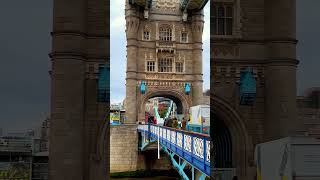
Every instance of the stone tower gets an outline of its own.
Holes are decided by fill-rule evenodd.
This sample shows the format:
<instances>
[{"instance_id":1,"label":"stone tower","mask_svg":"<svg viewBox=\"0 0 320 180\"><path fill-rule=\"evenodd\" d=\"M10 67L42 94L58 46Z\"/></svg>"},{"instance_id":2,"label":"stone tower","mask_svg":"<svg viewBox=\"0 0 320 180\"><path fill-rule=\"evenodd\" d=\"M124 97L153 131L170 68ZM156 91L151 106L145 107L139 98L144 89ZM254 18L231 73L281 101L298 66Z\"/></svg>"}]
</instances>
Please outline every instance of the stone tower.
<instances>
[{"instance_id":1,"label":"stone tower","mask_svg":"<svg viewBox=\"0 0 320 180\"><path fill-rule=\"evenodd\" d=\"M52 62L51 85L51 114L49 168L49 180L80 180L105 179L109 165L107 159L110 157L105 157L108 153L105 139L109 136L106 118L108 102L101 103L97 101L98 91L97 92L99 67L108 66L109 56L109 18L107 13L109 9L109 2L106 0L80 0L74 1L54 0L54 13L52 39L53 39L51 57Z\"/></svg>"},{"instance_id":2,"label":"stone tower","mask_svg":"<svg viewBox=\"0 0 320 180\"><path fill-rule=\"evenodd\" d=\"M298 127L296 107L296 69L298 62L296 58L296 39L295 14L296 9L294 0L211 0L211 34L212 76L212 107L219 127L225 129L224 138L228 139L229 146L224 146L224 151L230 153L227 155L217 154L223 159L228 159L219 164L220 167L236 168L237 175L243 180L253 178L255 174L254 159L254 150L255 144L287 136L296 134ZM249 106L240 105L239 88L240 72L245 71L248 67L252 69L257 85L256 97L253 105Z\"/></svg>"},{"instance_id":3,"label":"stone tower","mask_svg":"<svg viewBox=\"0 0 320 180\"><path fill-rule=\"evenodd\" d=\"M126 18L127 56L126 87L126 124L134 124L138 121L144 121L145 115L145 104L148 99L160 96L170 98L179 106L178 113L186 116L190 106L201 104L202 96L202 35L204 23L202 11L181 11L180 0L165 1L161 0L149 1L143 1L143 3L129 1L127 0L125 12ZM143 83L147 90L143 93L139 90ZM190 93L186 92L185 86L190 86Z\"/></svg>"}]
</instances>

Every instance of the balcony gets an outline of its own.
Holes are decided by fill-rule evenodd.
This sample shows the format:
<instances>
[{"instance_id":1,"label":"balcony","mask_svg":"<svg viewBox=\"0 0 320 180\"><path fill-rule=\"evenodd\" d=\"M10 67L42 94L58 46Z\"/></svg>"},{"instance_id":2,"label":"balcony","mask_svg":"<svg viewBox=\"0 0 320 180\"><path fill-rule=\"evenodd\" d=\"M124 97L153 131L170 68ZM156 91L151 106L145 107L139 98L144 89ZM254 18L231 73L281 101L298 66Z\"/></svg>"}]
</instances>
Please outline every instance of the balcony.
<instances>
[{"instance_id":1,"label":"balcony","mask_svg":"<svg viewBox=\"0 0 320 180\"><path fill-rule=\"evenodd\" d=\"M157 52L166 52L173 53L175 50L176 46L174 41L156 41Z\"/></svg>"}]
</instances>

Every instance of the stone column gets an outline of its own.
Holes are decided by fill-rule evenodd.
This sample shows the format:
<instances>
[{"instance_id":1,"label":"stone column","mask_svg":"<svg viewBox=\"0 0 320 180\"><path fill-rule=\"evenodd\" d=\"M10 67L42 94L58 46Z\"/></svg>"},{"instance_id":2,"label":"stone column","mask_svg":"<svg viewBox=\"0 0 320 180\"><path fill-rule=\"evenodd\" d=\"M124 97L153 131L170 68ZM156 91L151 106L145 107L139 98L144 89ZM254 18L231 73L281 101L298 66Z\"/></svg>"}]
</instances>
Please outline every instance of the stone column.
<instances>
[{"instance_id":1,"label":"stone column","mask_svg":"<svg viewBox=\"0 0 320 180\"><path fill-rule=\"evenodd\" d=\"M287 136L296 134L298 123L296 105L296 66L298 62L296 59L296 26L295 22L296 6L294 0L269 0L265 2L265 29L267 57L268 58L266 67L265 98L266 115L265 130L265 141L276 139Z\"/></svg>"},{"instance_id":2,"label":"stone column","mask_svg":"<svg viewBox=\"0 0 320 180\"><path fill-rule=\"evenodd\" d=\"M192 59L193 65L193 73L192 94L192 101L193 106L202 104L203 91L202 68L202 50L203 52L202 45L202 38L204 23L203 17L203 13L202 11L192 15L192 25L191 23L192 29L193 49L192 53L193 53Z\"/></svg>"},{"instance_id":3,"label":"stone column","mask_svg":"<svg viewBox=\"0 0 320 180\"><path fill-rule=\"evenodd\" d=\"M49 166L49 180L58 180L83 179L83 157L84 153L83 136L84 111L85 107L84 102L85 73L86 49L86 19L87 15L85 9L87 9L87 0L72 1L54 0L54 10L53 29L52 36L53 40L51 57L52 61L51 98L51 114Z\"/></svg>"},{"instance_id":4,"label":"stone column","mask_svg":"<svg viewBox=\"0 0 320 180\"><path fill-rule=\"evenodd\" d=\"M137 63L138 53L138 42L137 42L139 23L139 19L137 10L133 7L130 6L127 1L126 6L126 25L127 47L127 61L126 84L126 119L125 123L128 124L135 124L137 120L137 108L138 110L137 103L137 95L138 91L137 80L137 67L138 61Z\"/></svg>"}]
</instances>

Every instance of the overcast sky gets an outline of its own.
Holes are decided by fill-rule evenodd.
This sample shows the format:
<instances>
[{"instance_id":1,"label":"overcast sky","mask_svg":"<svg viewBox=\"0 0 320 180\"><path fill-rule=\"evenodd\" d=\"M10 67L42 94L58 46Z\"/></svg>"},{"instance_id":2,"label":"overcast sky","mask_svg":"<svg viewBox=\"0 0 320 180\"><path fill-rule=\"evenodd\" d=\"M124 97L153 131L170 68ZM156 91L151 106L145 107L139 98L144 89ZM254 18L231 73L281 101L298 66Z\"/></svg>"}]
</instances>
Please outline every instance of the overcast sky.
<instances>
[{"instance_id":1,"label":"overcast sky","mask_svg":"<svg viewBox=\"0 0 320 180\"><path fill-rule=\"evenodd\" d=\"M48 54L51 50L51 40L50 33L52 30L52 0L2 0L0 6L0 20L1 24L0 33L0 50L1 54L0 67L0 128L11 131L21 130L33 128L44 120L49 113L50 95L50 81L48 73L50 69L50 61ZM297 52L298 58L301 62L297 73L298 91L301 93L304 89L309 87L320 86L320 73L319 69L320 61L319 47L320 37L320 16L319 12L320 0L297 0L297 38L299 41ZM120 15L124 13L123 8L112 8L118 12L111 12L112 18L111 30L112 36L120 38L112 44L111 55L111 79L114 84L117 80L119 83L113 85L111 89L112 99L116 102L123 99L125 91L123 84L124 80L124 72L119 72L119 77L115 76L114 67L118 66L123 68L125 67L125 36L120 34L124 32L124 28L118 28L123 26L124 20ZM121 0L112 0L118 7L122 7ZM120 49L116 52L124 52L115 54L114 48ZM204 79L208 80L209 74L205 74ZM208 55L204 53L204 59ZM204 68L209 67L205 63ZM208 25L208 18L205 25ZM209 47L204 44L204 48ZM209 72L207 68L203 70Z\"/></svg>"},{"instance_id":2,"label":"overcast sky","mask_svg":"<svg viewBox=\"0 0 320 180\"><path fill-rule=\"evenodd\" d=\"M301 95L306 88L320 86L320 48L319 44L320 40L320 10L319 12L320 4L320 0L297 0L297 38L299 41L297 48L297 58L301 61L298 67L297 76L297 81L298 93Z\"/></svg>"},{"instance_id":3,"label":"overcast sky","mask_svg":"<svg viewBox=\"0 0 320 180\"><path fill-rule=\"evenodd\" d=\"M51 49L51 40L50 33L52 30L52 0L1 0L0 5L0 59L0 128L11 130L32 128L39 124L48 115L49 109L50 93L49 91L50 81L48 73L50 62L48 55Z\"/></svg>"}]
</instances>

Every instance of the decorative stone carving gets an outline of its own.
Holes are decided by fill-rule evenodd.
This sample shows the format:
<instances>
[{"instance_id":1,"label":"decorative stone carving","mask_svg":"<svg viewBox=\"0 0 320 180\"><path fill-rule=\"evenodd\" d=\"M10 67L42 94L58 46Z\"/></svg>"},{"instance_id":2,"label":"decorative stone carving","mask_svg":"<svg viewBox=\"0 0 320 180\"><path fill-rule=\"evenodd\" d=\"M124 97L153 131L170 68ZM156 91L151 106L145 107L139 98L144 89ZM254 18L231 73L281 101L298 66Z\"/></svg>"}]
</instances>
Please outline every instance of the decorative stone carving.
<instances>
[{"instance_id":1,"label":"decorative stone carving","mask_svg":"<svg viewBox=\"0 0 320 180\"><path fill-rule=\"evenodd\" d=\"M182 74L175 74L159 73L148 73L145 75L145 79L155 79L160 80L158 79L165 80L184 80L184 75Z\"/></svg>"},{"instance_id":2,"label":"decorative stone carving","mask_svg":"<svg viewBox=\"0 0 320 180\"><path fill-rule=\"evenodd\" d=\"M234 58L239 57L240 53L240 51L239 47L227 45L214 45L212 48L212 57L219 58L232 57Z\"/></svg>"},{"instance_id":3,"label":"decorative stone carving","mask_svg":"<svg viewBox=\"0 0 320 180\"><path fill-rule=\"evenodd\" d=\"M254 76L257 80L262 86L264 83L264 65L249 65L245 66L237 64L232 64L234 65L225 65L215 66L213 70L213 75L215 83L219 83L223 81L228 83L233 82L239 82L240 78L240 74L241 72L246 70L249 67L251 67L253 71Z\"/></svg>"},{"instance_id":4,"label":"decorative stone carving","mask_svg":"<svg viewBox=\"0 0 320 180\"><path fill-rule=\"evenodd\" d=\"M156 0L154 4L154 7L159 10L166 11L175 11L179 9L179 0Z\"/></svg>"}]
</instances>

